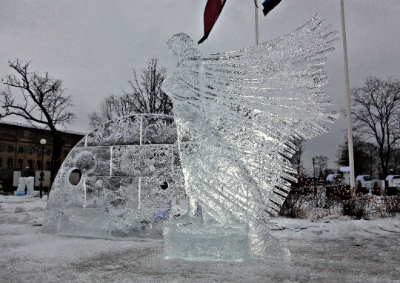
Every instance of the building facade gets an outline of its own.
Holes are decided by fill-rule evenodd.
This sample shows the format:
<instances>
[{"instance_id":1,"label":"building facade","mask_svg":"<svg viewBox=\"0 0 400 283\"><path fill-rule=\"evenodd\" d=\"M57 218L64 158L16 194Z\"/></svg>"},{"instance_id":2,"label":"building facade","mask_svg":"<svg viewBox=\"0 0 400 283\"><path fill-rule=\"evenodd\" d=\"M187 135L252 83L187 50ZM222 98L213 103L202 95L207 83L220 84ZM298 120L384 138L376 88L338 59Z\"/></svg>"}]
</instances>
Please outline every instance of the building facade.
<instances>
[{"instance_id":1,"label":"building facade","mask_svg":"<svg viewBox=\"0 0 400 283\"><path fill-rule=\"evenodd\" d=\"M13 176L15 171L23 172L22 176L31 176L35 170L51 170L52 142L51 133L48 129L37 128L27 125L16 123L0 121L0 180L2 181L3 189L12 190ZM69 152L85 134L66 131L61 131L64 142L61 157L61 163ZM40 143L40 139L45 139L46 143L43 147ZM43 168L42 165L42 148L43 150Z\"/></svg>"}]
</instances>

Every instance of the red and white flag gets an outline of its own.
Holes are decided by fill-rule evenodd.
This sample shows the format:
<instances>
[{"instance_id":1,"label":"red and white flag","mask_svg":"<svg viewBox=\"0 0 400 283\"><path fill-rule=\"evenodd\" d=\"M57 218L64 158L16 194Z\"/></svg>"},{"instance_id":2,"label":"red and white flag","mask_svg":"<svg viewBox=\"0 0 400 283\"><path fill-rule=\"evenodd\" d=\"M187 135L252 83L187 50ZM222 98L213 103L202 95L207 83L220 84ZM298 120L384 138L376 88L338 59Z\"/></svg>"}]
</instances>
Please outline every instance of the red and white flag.
<instances>
[{"instance_id":1,"label":"red and white flag","mask_svg":"<svg viewBox=\"0 0 400 283\"><path fill-rule=\"evenodd\" d=\"M204 36L200 39L199 44L203 42L208 36L212 29L222 10L226 1L227 0L208 0L205 8L204 15Z\"/></svg>"}]
</instances>

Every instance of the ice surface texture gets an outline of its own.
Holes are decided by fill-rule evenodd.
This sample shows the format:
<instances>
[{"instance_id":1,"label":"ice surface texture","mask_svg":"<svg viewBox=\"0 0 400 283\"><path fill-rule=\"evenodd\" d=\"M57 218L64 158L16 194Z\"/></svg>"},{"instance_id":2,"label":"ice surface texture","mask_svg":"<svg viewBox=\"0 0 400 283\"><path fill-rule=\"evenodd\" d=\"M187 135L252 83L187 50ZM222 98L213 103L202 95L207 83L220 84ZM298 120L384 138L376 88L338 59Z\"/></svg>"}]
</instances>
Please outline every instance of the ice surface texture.
<instances>
[{"instance_id":1,"label":"ice surface texture","mask_svg":"<svg viewBox=\"0 0 400 283\"><path fill-rule=\"evenodd\" d=\"M255 46L236 51L212 54L201 54L195 47L189 36L181 33L174 36L167 43L178 62L178 67L171 76L164 81L162 88L173 100L175 121L178 132L178 144L187 193L191 197L196 199L206 213L223 225L248 224L252 249L254 253L262 253L268 243L263 240L264 228L267 214L276 215L290 190L289 180L296 180L290 173L296 173L288 160L297 149L291 142L295 139L309 139L330 130L326 123L333 123L338 117L338 113L326 107L332 104L323 89L327 81L327 76L323 68L328 53L334 50L333 46L339 39L336 31L317 14L308 23L286 36Z\"/></svg>"},{"instance_id":2,"label":"ice surface texture","mask_svg":"<svg viewBox=\"0 0 400 283\"><path fill-rule=\"evenodd\" d=\"M176 127L172 116L151 114L124 117L108 122L93 132L84 137L70 152L63 163L53 184L44 220L44 231L66 235L95 237L144 236L161 235L162 228L157 229L160 219L154 214L158 211L165 211L169 209L169 200L185 195L182 171L179 160L176 143ZM162 189L159 184L163 181L168 182L168 189ZM79 182L73 183L74 177Z\"/></svg>"}]
</instances>

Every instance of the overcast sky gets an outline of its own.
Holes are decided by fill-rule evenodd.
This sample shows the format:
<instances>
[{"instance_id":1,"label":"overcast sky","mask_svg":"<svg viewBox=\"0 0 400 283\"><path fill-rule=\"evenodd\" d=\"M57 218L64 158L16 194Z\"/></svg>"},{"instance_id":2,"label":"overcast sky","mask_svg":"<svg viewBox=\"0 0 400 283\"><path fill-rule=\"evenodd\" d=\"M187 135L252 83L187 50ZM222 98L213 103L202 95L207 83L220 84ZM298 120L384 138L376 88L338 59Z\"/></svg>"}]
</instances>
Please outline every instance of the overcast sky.
<instances>
[{"instance_id":1,"label":"overcast sky","mask_svg":"<svg viewBox=\"0 0 400 283\"><path fill-rule=\"evenodd\" d=\"M180 32L188 33L196 43L203 35L203 13L206 0L73 0L0 0L0 77L4 78L11 71L7 65L7 60L19 59L31 61L31 71L48 72L53 77L62 79L68 93L72 95L75 105L73 111L77 116L77 121L68 129L81 132L88 132L88 114L97 110L105 97L111 94L121 95L123 89L129 90L127 82L131 77L132 69L141 70L150 58L159 58L159 63L167 68L168 75L175 68L176 64L166 45L168 37ZM361 86L368 76L399 78L400 58L399 54L400 40L400 0L345 0L346 26L348 46L350 81L351 87ZM305 23L317 13L321 13L335 28L341 31L340 0L283 0L267 17L263 17L260 9L259 20L260 42L264 42L292 31ZM208 39L197 48L203 53L209 53L235 50L255 44L253 0L228 0L222 13ZM345 139L346 121L342 114L340 120L332 127L332 131L307 142L303 157L305 167L311 169L311 156L320 155L329 156L330 167L334 167L336 149ZM338 110L346 108L342 43L340 42L329 58L326 68L330 81L326 90Z\"/></svg>"}]
</instances>

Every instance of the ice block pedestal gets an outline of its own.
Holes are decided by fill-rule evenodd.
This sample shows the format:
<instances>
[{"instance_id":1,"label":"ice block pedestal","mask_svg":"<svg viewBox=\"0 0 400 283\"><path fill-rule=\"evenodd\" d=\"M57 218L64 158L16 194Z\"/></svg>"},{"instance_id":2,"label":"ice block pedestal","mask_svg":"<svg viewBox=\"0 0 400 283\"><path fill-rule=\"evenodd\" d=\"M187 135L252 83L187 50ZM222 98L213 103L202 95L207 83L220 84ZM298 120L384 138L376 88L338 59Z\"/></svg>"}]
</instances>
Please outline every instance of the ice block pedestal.
<instances>
[{"instance_id":1,"label":"ice block pedestal","mask_svg":"<svg viewBox=\"0 0 400 283\"><path fill-rule=\"evenodd\" d=\"M225 226L213 224L212 225L202 224L178 224L172 221L165 221L163 231L164 239L164 255L166 259L177 258L188 260L209 261L243 261L248 258L249 252L248 230L246 225L240 226Z\"/></svg>"}]
</instances>

